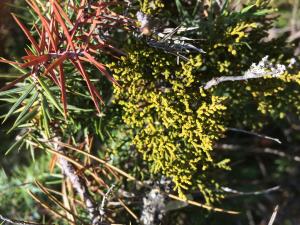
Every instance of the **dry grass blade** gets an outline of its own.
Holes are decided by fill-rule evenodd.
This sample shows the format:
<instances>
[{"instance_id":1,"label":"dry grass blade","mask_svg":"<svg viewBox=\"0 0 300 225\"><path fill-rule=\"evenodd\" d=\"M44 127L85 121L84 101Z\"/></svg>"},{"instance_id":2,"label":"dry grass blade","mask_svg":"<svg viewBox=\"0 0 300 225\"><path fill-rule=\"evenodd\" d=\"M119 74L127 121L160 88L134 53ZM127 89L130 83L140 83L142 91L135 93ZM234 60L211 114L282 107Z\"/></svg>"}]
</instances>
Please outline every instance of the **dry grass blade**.
<instances>
[{"instance_id":1,"label":"dry grass blade","mask_svg":"<svg viewBox=\"0 0 300 225\"><path fill-rule=\"evenodd\" d=\"M22 221L8 218L3 216L3 215L0 214L0 220L4 221L0 223L2 224L1 225L4 223L7 224L22 225L46 225L44 224L38 223L26 221Z\"/></svg>"},{"instance_id":2,"label":"dry grass blade","mask_svg":"<svg viewBox=\"0 0 300 225\"><path fill-rule=\"evenodd\" d=\"M120 203L129 214L137 221L139 221L139 219L137 215L129 208L128 208L124 202L120 199L117 200L120 202Z\"/></svg>"},{"instance_id":3,"label":"dry grass blade","mask_svg":"<svg viewBox=\"0 0 300 225\"><path fill-rule=\"evenodd\" d=\"M130 180L134 180L135 181L139 184L143 186L145 185L140 181L139 181L132 176L120 169L110 164L103 160L99 159L99 158L81 150L73 147L64 143L60 142L54 142L60 145L69 149L73 150L90 157L91 158L97 161L114 170L117 172ZM225 213L232 214L239 214L239 212L210 206L199 203L195 201L188 200L184 200L175 195L169 194L166 195L171 198L179 201L186 202L191 205L192 205L207 209L212 211Z\"/></svg>"},{"instance_id":4,"label":"dry grass blade","mask_svg":"<svg viewBox=\"0 0 300 225\"><path fill-rule=\"evenodd\" d=\"M30 191L29 190L27 191L30 196L38 203L47 210L56 216L57 216L68 221L72 223L72 221L71 221L65 216L53 209L47 204L41 200L35 195Z\"/></svg>"},{"instance_id":5,"label":"dry grass blade","mask_svg":"<svg viewBox=\"0 0 300 225\"><path fill-rule=\"evenodd\" d=\"M268 223L268 225L273 225L274 222L276 218L278 212L279 206L280 205L276 205L276 207L275 207L271 217Z\"/></svg>"},{"instance_id":6,"label":"dry grass blade","mask_svg":"<svg viewBox=\"0 0 300 225\"><path fill-rule=\"evenodd\" d=\"M69 219L73 221L73 225L76 225L77 224L77 220L76 219L73 215L73 214L77 216L78 216L77 212L75 207L71 207L70 200L69 202L68 194L66 188L66 180L63 180L62 183L62 188L61 186L62 191L60 192L62 192L62 196L63 202L64 207L71 211L72 211L72 213L68 213L68 211L66 214Z\"/></svg>"},{"instance_id":7,"label":"dry grass blade","mask_svg":"<svg viewBox=\"0 0 300 225\"><path fill-rule=\"evenodd\" d=\"M78 170L86 169L93 177L96 181L100 181L103 180L94 173L94 172L89 169L87 169L79 163L74 160L71 158L65 155L64 154L49 148L45 149L48 151L56 154L70 162L77 166L80 169Z\"/></svg>"},{"instance_id":8,"label":"dry grass blade","mask_svg":"<svg viewBox=\"0 0 300 225\"><path fill-rule=\"evenodd\" d=\"M37 144L31 141L27 140L25 141L33 146L37 148L45 150L57 155L65 159L75 165L79 170L83 170L84 169L100 184L102 179L90 169L86 168L79 163L74 160L71 158L58 151L52 149L48 147L47 149L43 148Z\"/></svg>"},{"instance_id":9,"label":"dry grass blade","mask_svg":"<svg viewBox=\"0 0 300 225\"><path fill-rule=\"evenodd\" d=\"M53 173L54 168L57 161L57 155L55 154L53 154L49 163L49 169L50 173Z\"/></svg>"},{"instance_id":10,"label":"dry grass blade","mask_svg":"<svg viewBox=\"0 0 300 225\"><path fill-rule=\"evenodd\" d=\"M130 180L136 180L135 178L122 170L108 163L104 160L100 159L97 157L86 152L76 148L70 145L60 142L54 142L56 143L71 150L73 150L77 152L85 155L88 156L96 161L97 161L106 166L116 171L117 172Z\"/></svg>"},{"instance_id":11,"label":"dry grass blade","mask_svg":"<svg viewBox=\"0 0 300 225\"><path fill-rule=\"evenodd\" d=\"M239 214L240 212L235 211L231 210L228 210L220 208L215 207L202 204L195 201L190 200L186 200L182 199L179 197L175 195L171 194L167 194L168 197L173 199L176 200L183 202L185 202L191 205L196 206L212 211L225 213L235 215Z\"/></svg>"},{"instance_id":12,"label":"dry grass blade","mask_svg":"<svg viewBox=\"0 0 300 225\"><path fill-rule=\"evenodd\" d=\"M69 196L67 196L69 200L73 200L71 201L73 202L80 205L81 207L85 207L84 203L79 200ZM46 190L59 196L63 197L63 194L59 192L49 188L46 188Z\"/></svg>"},{"instance_id":13,"label":"dry grass blade","mask_svg":"<svg viewBox=\"0 0 300 225\"><path fill-rule=\"evenodd\" d=\"M67 212L68 213L72 215L74 217L75 217L83 223L85 223L82 219L75 215L68 209L54 196L39 182L37 181L35 181L35 183L42 192L52 201L57 205ZM74 223L74 220L70 220L73 221Z\"/></svg>"}]
</instances>

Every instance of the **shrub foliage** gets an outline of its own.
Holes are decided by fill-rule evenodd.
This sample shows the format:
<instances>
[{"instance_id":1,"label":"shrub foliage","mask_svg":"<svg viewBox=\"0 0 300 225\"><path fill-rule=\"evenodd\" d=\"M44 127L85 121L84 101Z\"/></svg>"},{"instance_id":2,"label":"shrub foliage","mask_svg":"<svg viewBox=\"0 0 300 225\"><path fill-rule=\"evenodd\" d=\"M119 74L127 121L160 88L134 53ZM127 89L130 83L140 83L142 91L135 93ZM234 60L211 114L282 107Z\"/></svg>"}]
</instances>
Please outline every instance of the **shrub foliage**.
<instances>
[{"instance_id":1,"label":"shrub foliage","mask_svg":"<svg viewBox=\"0 0 300 225\"><path fill-rule=\"evenodd\" d=\"M139 179L136 183L149 189L148 180L154 180L161 183L165 180L163 190L171 187L171 191L163 191L165 195L178 194L182 200L199 191L206 204L211 204L225 196L220 175L231 169L229 159L219 155L215 147L227 136L229 128L257 131L272 123L279 123L291 114L299 119L300 106L299 89L300 81L299 64L293 53L293 43L288 43L286 36L270 39L267 34L276 21L275 10L269 6L269 1L251 1L239 11L231 8L230 1L225 1L222 6L217 3L205 5L198 3L192 4L185 1L167 1L155 0L125 1L121 4L115 1L47 1L27 0L28 4L34 15L35 22L30 30L14 15L17 23L24 32L32 45L25 49L27 55L22 57L22 63L4 59L0 61L12 65L23 75L0 90L0 95L11 107L4 116L4 121L13 116L14 121L9 131L19 131L17 140L9 150L28 148L34 158L36 149L43 149L54 155L49 170L58 174L59 170L54 168L57 157L65 178L69 178L69 183L81 196L84 213L69 210L62 218L73 222L78 217L90 224L100 224L104 221L122 220L117 213L104 213L104 207L113 184L132 193L142 191L123 179ZM41 193L46 195L56 203L56 207L61 206L41 184L37 183ZM72 193L71 188L66 195L66 182L62 179L60 185L64 190L64 205ZM121 205L132 215L132 211L121 201ZM140 213L139 206L132 209ZM97 203L102 199L101 208ZM120 197L113 196L120 202Z\"/></svg>"}]
</instances>

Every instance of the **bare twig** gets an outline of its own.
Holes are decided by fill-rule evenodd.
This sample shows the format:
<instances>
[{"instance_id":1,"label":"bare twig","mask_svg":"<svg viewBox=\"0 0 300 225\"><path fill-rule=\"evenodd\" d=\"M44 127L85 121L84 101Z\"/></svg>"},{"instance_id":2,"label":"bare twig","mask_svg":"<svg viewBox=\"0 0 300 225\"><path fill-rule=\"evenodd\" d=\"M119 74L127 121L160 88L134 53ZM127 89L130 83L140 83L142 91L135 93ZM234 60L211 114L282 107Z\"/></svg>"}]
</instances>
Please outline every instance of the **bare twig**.
<instances>
[{"instance_id":1,"label":"bare twig","mask_svg":"<svg viewBox=\"0 0 300 225\"><path fill-rule=\"evenodd\" d=\"M236 132L239 132L252 135L262 138L271 140L280 144L282 144L282 142L277 138L275 138L261 134L256 133L251 131L248 131L236 128L228 128L228 130Z\"/></svg>"},{"instance_id":2,"label":"bare twig","mask_svg":"<svg viewBox=\"0 0 300 225\"><path fill-rule=\"evenodd\" d=\"M38 203L43 207L54 215L58 217L62 218L68 221L69 222L73 223L74 222L67 217L58 211L52 208L49 204L44 201L43 201L38 197L35 195L29 190L27 190L28 194Z\"/></svg>"},{"instance_id":3,"label":"bare twig","mask_svg":"<svg viewBox=\"0 0 300 225\"><path fill-rule=\"evenodd\" d=\"M223 82L230 81L239 81L253 79L261 78L266 76L277 77L281 75L286 71L286 67L284 65L278 64L274 65L268 61L268 56L266 56L257 64L253 63L250 68L246 71L244 75L238 76L226 76L214 78L209 81L204 85L204 89L209 89Z\"/></svg>"},{"instance_id":4,"label":"bare twig","mask_svg":"<svg viewBox=\"0 0 300 225\"><path fill-rule=\"evenodd\" d=\"M297 18L299 6L299 0L294 0L293 4L291 5L293 5L292 16L290 22L291 31L291 35L294 35L296 33L297 29Z\"/></svg>"},{"instance_id":5,"label":"bare twig","mask_svg":"<svg viewBox=\"0 0 300 225\"><path fill-rule=\"evenodd\" d=\"M277 204L276 207L275 207L272 215L269 221L268 225L273 225L274 222L276 218L278 211L279 207Z\"/></svg>"},{"instance_id":6,"label":"bare twig","mask_svg":"<svg viewBox=\"0 0 300 225\"><path fill-rule=\"evenodd\" d=\"M255 224L252 212L250 211L252 210L247 210L246 213L249 223L249 225L255 225Z\"/></svg>"},{"instance_id":7,"label":"bare twig","mask_svg":"<svg viewBox=\"0 0 300 225\"><path fill-rule=\"evenodd\" d=\"M280 189L280 186L277 186L263 190L250 192L243 192L232 189L228 187L221 187L222 190L226 192L231 193L238 195L258 195L267 194L271 192L276 191Z\"/></svg>"},{"instance_id":8,"label":"bare twig","mask_svg":"<svg viewBox=\"0 0 300 225\"><path fill-rule=\"evenodd\" d=\"M139 221L139 219L137 215L120 199L118 199L119 202L128 213L137 221Z\"/></svg>"},{"instance_id":9,"label":"bare twig","mask_svg":"<svg viewBox=\"0 0 300 225\"><path fill-rule=\"evenodd\" d=\"M45 224L31 222L25 221L16 220L5 217L4 216L0 214L0 220L1 220L7 223L18 225L43 225Z\"/></svg>"},{"instance_id":10,"label":"bare twig","mask_svg":"<svg viewBox=\"0 0 300 225\"><path fill-rule=\"evenodd\" d=\"M167 194L168 197L172 199L187 203L191 205L196 206L207 209L208 210L212 210L210 211L225 213L235 215L237 215L241 212L230 210L229 210L218 208L211 206L203 204L200 203L192 200L185 200L181 198L178 197L178 196L171 194Z\"/></svg>"},{"instance_id":11,"label":"bare twig","mask_svg":"<svg viewBox=\"0 0 300 225\"><path fill-rule=\"evenodd\" d=\"M109 189L108 189L106 193L103 197L101 204L99 208L100 216L100 220L102 223L103 219L103 218L105 214L105 209L104 211L105 205L106 201L107 203L107 199L108 199L110 194L115 186L114 184L112 185L111 185Z\"/></svg>"},{"instance_id":12,"label":"bare twig","mask_svg":"<svg viewBox=\"0 0 300 225\"><path fill-rule=\"evenodd\" d=\"M244 152L249 152L266 153L271 154L286 158L292 160L297 161L295 162L300 162L300 156L294 156L290 154L288 154L280 150L271 148L265 148L251 147L247 147L239 145L225 144L219 144L214 147L221 149L226 150L236 151L242 149L247 151Z\"/></svg>"}]
</instances>

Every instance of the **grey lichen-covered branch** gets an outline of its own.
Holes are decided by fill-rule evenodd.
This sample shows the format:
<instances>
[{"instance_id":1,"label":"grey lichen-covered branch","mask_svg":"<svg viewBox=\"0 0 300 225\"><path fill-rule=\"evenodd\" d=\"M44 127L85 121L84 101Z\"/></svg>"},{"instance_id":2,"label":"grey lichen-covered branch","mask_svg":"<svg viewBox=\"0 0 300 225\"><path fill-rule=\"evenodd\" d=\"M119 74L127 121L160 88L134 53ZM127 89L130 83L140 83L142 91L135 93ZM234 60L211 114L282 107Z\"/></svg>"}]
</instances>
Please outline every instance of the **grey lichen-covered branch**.
<instances>
[{"instance_id":1,"label":"grey lichen-covered branch","mask_svg":"<svg viewBox=\"0 0 300 225\"><path fill-rule=\"evenodd\" d=\"M94 225L99 225L103 224L100 220L101 216L97 205L90 194L85 182L76 172L76 171L73 165L69 161L62 157L59 157L58 160L61 166L62 170L65 175L70 181L73 187L81 197L84 201L91 220L91 224ZM56 137L53 139L55 143L53 144L56 151L57 151L61 153L65 153L64 148L56 143L61 141L59 137Z\"/></svg>"},{"instance_id":2,"label":"grey lichen-covered branch","mask_svg":"<svg viewBox=\"0 0 300 225\"><path fill-rule=\"evenodd\" d=\"M140 220L141 224L146 225L151 225L160 224L162 219L166 212L165 200L163 195L158 188L153 188L143 199L143 207L142 214Z\"/></svg>"},{"instance_id":3,"label":"grey lichen-covered branch","mask_svg":"<svg viewBox=\"0 0 300 225\"><path fill-rule=\"evenodd\" d=\"M17 225L45 225L43 224L37 223L25 221L22 221L8 218L0 214L0 222L3 221L5 223Z\"/></svg>"},{"instance_id":4,"label":"grey lichen-covered branch","mask_svg":"<svg viewBox=\"0 0 300 225\"><path fill-rule=\"evenodd\" d=\"M226 76L214 78L209 81L204 85L204 89L209 89L223 82L230 81L237 81L253 79L261 78L267 76L275 77L279 77L281 75L286 71L286 67L284 65L280 64L273 65L268 59L268 56L266 56L257 64L253 63L250 68L246 71L244 75L238 76Z\"/></svg>"}]
</instances>

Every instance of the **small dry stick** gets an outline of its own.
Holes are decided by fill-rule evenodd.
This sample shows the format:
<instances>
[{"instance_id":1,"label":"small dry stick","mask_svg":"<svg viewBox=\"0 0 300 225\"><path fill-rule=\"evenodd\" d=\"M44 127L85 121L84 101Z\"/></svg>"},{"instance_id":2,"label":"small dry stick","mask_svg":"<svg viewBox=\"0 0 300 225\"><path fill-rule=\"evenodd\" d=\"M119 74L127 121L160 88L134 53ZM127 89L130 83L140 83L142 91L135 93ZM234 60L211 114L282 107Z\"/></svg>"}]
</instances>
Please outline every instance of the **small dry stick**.
<instances>
[{"instance_id":1,"label":"small dry stick","mask_svg":"<svg viewBox=\"0 0 300 225\"><path fill-rule=\"evenodd\" d=\"M7 223L18 225L45 225L43 224L37 223L25 221L16 220L7 218L0 214L0 220L1 220Z\"/></svg>"},{"instance_id":2,"label":"small dry stick","mask_svg":"<svg viewBox=\"0 0 300 225\"><path fill-rule=\"evenodd\" d=\"M100 207L99 206L100 220L102 223L103 219L103 218L105 214L105 209L104 211L105 205L105 204L109 196L113 189L114 189L115 185L113 184L107 191L105 195L103 197Z\"/></svg>"},{"instance_id":3,"label":"small dry stick","mask_svg":"<svg viewBox=\"0 0 300 225\"><path fill-rule=\"evenodd\" d=\"M273 225L274 222L276 218L278 212L279 206L280 205L276 205L276 207L275 207L272 215L269 221L268 225Z\"/></svg>"},{"instance_id":4,"label":"small dry stick","mask_svg":"<svg viewBox=\"0 0 300 225\"><path fill-rule=\"evenodd\" d=\"M139 221L139 220L138 216L125 204L120 198L118 200L119 202L124 208L135 220L135 221Z\"/></svg>"},{"instance_id":5,"label":"small dry stick","mask_svg":"<svg viewBox=\"0 0 300 225\"><path fill-rule=\"evenodd\" d=\"M271 192L276 191L280 189L280 186L274 186L274 187L263 190L250 192L243 192L229 188L230 187L221 187L222 190L226 192L238 195L259 195L266 194Z\"/></svg>"},{"instance_id":6,"label":"small dry stick","mask_svg":"<svg viewBox=\"0 0 300 225\"><path fill-rule=\"evenodd\" d=\"M253 132L240 129L236 128L228 128L229 131L239 132L252 135L262 138L271 140L280 144L282 144L282 142L277 138L272 137L261 134L260 134Z\"/></svg>"},{"instance_id":7,"label":"small dry stick","mask_svg":"<svg viewBox=\"0 0 300 225\"><path fill-rule=\"evenodd\" d=\"M292 160L297 161L295 162L300 162L300 156L294 156L290 154L288 154L282 151L277 149L267 148L250 147L246 147L241 145L223 144L219 144L221 145L216 145L216 148L223 150L237 151L238 150L242 149L246 150L245 152L265 153L276 155L282 157Z\"/></svg>"}]
</instances>

